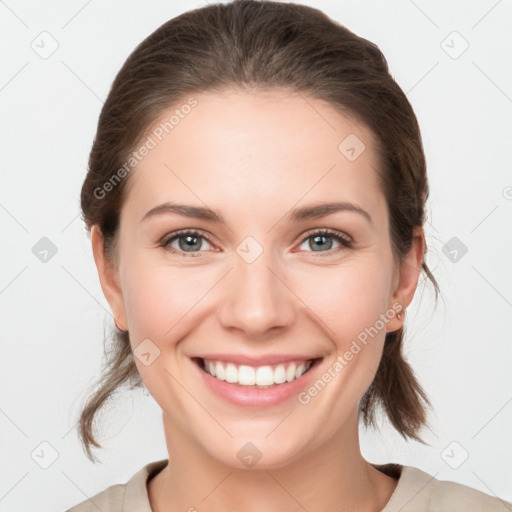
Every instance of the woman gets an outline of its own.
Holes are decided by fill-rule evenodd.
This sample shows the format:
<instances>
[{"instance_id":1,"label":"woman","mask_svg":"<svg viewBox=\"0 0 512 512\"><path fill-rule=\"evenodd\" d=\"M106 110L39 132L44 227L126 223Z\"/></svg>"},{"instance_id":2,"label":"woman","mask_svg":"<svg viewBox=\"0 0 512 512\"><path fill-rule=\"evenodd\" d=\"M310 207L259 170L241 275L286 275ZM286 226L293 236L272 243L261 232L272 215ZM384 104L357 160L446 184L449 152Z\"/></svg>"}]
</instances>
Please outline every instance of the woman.
<instances>
[{"instance_id":1,"label":"woman","mask_svg":"<svg viewBox=\"0 0 512 512\"><path fill-rule=\"evenodd\" d=\"M117 388L126 383L147 388L161 407L169 458L146 465L125 484L110 487L70 511L266 510L350 511L502 510L505 502L460 484L439 481L417 468L397 464L375 465L360 455L358 421L375 426L376 407L381 406L400 435L419 440L429 401L401 352L406 307L411 303L422 270L439 291L425 260L424 209L429 192L419 126L407 98L389 74L385 58L374 44L357 36L313 8L275 2L239 1L193 10L167 22L138 46L118 73L101 114L81 197L84 221L91 232L91 240L102 289L112 309L117 329L116 348L100 387L82 411L80 431L88 456L92 445L99 447L92 433L93 417Z\"/></svg>"}]
</instances>

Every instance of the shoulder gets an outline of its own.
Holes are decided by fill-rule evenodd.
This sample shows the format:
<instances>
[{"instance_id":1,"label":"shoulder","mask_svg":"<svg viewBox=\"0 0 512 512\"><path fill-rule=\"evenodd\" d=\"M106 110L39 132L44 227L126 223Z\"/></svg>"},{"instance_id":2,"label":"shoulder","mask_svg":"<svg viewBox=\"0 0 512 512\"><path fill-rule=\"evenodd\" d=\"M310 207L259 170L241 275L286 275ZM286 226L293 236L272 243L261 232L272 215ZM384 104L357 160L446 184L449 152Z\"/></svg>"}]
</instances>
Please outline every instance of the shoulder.
<instances>
[{"instance_id":1,"label":"shoulder","mask_svg":"<svg viewBox=\"0 0 512 512\"><path fill-rule=\"evenodd\" d=\"M432 510L456 510L456 508L468 512L485 511L490 512L499 511L504 512L508 510L512 512L512 504L495 496L492 496L483 492L462 484L450 481L442 481L434 479L434 483L431 502L431 506Z\"/></svg>"},{"instance_id":2,"label":"shoulder","mask_svg":"<svg viewBox=\"0 0 512 512\"><path fill-rule=\"evenodd\" d=\"M491 512L512 512L512 503L506 501L477 490L465 485L451 481L439 480L433 476L417 468L410 466L402 466L401 474L396 489L387 505L382 512L391 512L396 509L405 512L478 512L482 511Z\"/></svg>"},{"instance_id":3,"label":"shoulder","mask_svg":"<svg viewBox=\"0 0 512 512\"><path fill-rule=\"evenodd\" d=\"M102 491L70 508L65 512L99 512L126 512L134 510L138 512L151 512L151 508L147 491L147 481L154 476L168 464L168 459L163 459L145 465L130 478L126 483L111 485Z\"/></svg>"},{"instance_id":4,"label":"shoulder","mask_svg":"<svg viewBox=\"0 0 512 512\"><path fill-rule=\"evenodd\" d=\"M67 512L96 512L100 510L103 512L122 512L122 506L124 501L126 486L126 484L117 484L109 487L86 500L79 503L66 511Z\"/></svg>"}]
</instances>

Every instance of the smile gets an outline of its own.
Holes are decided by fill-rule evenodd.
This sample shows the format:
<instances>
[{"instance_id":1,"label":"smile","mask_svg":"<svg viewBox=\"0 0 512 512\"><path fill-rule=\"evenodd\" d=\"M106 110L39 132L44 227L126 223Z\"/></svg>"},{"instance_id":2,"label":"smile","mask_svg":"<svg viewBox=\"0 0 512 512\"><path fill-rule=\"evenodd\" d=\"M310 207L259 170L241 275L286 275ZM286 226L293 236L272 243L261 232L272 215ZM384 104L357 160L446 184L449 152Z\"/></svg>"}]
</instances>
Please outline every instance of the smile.
<instances>
[{"instance_id":1,"label":"smile","mask_svg":"<svg viewBox=\"0 0 512 512\"><path fill-rule=\"evenodd\" d=\"M313 359L309 360L291 361L275 365L267 365L255 367L247 365L237 365L233 363L205 359L201 359L202 369L217 380L246 387L264 388L293 381L299 378L308 371L313 363Z\"/></svg>"}]
</instances>

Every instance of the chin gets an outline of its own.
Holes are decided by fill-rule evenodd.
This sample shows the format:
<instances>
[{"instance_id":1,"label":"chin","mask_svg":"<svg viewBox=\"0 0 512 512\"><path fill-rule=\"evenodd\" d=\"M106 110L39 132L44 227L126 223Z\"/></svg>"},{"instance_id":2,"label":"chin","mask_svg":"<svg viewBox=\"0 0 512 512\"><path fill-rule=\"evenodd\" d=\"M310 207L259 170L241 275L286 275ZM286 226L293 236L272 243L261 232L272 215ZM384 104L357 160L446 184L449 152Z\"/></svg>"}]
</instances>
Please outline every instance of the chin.
<instances>
[{"instance_id":1,"label":"chin","mask_svg":"<svg viewBox=\"0 0 512 512\"><path fill-rule=\"evenodd\" d=\"M268 470L279 469L287 466L302 456L306 446L302 444L291 444L289 437L283 440L277 436L272 440L263 438L250 440L237 438L233 439L221 446L217 445L223 451L217 450L215 451L207 450L211 456L219 462L227 466L235 469L256 470Z\"/></svg>"}]
</instances>

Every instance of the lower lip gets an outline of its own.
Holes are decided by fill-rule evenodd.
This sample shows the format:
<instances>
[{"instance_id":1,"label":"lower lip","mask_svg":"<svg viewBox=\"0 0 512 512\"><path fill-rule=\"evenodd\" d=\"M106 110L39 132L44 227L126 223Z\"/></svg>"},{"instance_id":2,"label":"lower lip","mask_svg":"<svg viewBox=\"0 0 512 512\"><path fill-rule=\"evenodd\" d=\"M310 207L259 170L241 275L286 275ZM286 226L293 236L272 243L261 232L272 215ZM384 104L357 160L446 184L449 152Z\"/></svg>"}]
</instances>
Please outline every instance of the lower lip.
<instances>
[{"instance_id":1,"label":"lower lip","mask_svg":"<svg viewBox=\"0 0 512 512\"><path fill-rule=\"evenodd\" d=\"M210 390L220 397L237 406L256 407L264 407L277 405L297 396L304 388L310 379L313 372L320 361L318 359L314 361L309 370L300 377L290 382L275 385L268 388L257 388L245 387L219 380L203 370L200 366L201 362L193 362Z\"/></svg>"}]
</instances>

